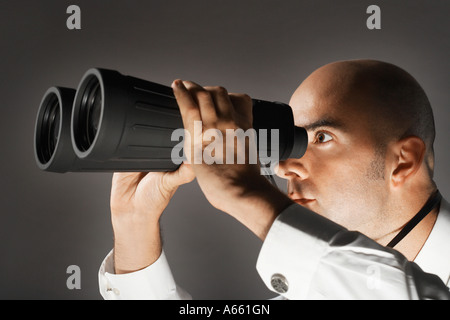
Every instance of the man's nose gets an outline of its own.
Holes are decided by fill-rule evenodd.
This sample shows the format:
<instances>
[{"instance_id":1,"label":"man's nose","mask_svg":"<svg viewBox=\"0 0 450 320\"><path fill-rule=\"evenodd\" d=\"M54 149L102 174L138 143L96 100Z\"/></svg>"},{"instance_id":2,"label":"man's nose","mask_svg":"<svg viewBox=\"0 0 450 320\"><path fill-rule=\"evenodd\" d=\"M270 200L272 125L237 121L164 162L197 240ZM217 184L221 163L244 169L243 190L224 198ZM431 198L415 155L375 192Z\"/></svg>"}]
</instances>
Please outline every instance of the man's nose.
<instances>
[{"instance_id":1,"label":"man's nose","mask_svg":"<svg viewBox=\"0 0 450 320\"><path fill-rule=\"evenodd\" d=\"M288 179L299 178L303 180L307 178L308 178L309 175L306 169L303 164L298 160L300 159L286 159L288 160L280 161L278 164L275 168L275 173L280 177L284 179Z\"/></svg>"}]
</instances>

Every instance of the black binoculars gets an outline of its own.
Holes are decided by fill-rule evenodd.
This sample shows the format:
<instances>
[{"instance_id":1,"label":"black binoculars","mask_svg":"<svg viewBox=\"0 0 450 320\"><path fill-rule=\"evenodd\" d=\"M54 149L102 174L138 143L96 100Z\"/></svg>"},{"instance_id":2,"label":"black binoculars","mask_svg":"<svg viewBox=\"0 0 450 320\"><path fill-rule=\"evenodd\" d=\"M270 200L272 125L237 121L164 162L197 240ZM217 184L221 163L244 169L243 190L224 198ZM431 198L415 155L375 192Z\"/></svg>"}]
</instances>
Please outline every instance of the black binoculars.
<instances>
[{"instance_id":1,"label":"black binoculars","mask_svg":"<svg viewBox=\"0 0 450 320\"><path fill-rule=\"evenodd\" d=\"M172 160L174 149L179 143L171 138L174 130L183 128L181 114L171 87L124 75L112 70L95 68L87 71L82 78L77 89L54 87L48 89L41 101L37 116L34 137L34 148L37 165L41 170L60 173L69 172L172 171L177 169L180 163ZM272 130L278 130L278 141L276 159L300 158L306 152L308 137L305 129L295 126L291 108L286 104L253 99L253 127L257 132L266 129L268 133ZM269 136L264 145L264 155L271 154L272 142ZM260 143L258 147L258 155L262 148Z\"/></svg>"}]
</instances>

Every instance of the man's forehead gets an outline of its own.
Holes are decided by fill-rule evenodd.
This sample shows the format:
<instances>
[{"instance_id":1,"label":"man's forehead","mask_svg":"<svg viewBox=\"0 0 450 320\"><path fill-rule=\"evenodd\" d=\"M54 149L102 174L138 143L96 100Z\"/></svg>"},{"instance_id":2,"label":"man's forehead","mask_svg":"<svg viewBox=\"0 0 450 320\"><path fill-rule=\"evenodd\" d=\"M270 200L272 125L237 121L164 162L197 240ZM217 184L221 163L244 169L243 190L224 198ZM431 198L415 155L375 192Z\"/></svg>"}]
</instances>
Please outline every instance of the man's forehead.
<instances>
[{"instance_id":1,"label":"man's forehead","mask_svg":"<svg viewBox=\"0 0 450 320\"><path fill-rule=\"evenodd\" d=\"M316 96L310 92L305 90L301 91L297 91L291 98L290 105L293 111L294 119L296 125L313 129L319 125L331 124L332 123L341 122L339 113L341 108L338 101L335 99L330 99L327 97Z\"/></svg>"},{"instance_id":2,"label":"man's forehead","mask_svg":"<svg viewBox=\"0 0 450 320\"><path fill-rule=\"evenodd\" d=\"M293 111L295 124L298 126L310 126L314 124L329 122L329 124L344 126L347 122L360 121L366 118L368 109L366 105L368 102L364 94L363 90L359 90L355 87L351 88L348 84L344 85L338 81L333 80L329 81L323 76L313 76L306 79L297 89L292 96L289 103Z\"/></svg>"},{"instance_id":3,"label":"man's forehead","mask_svg":"<svg viewBox=\"0 0 450 320\"><path fill-rule=\"evenodd\" d=\"M307 123L300 125L308 131L313 131L320 128L331 128L338 129L344 132L347 126L344 122L338 119L330 117L324 117L315 121Z\"/></svg>"},{"instance_id":4,"label":"man's forehead","mask_svg":"<svg viewBox=\"0 0 450 320\"><path fill-rule=\"evenodd\" d=\"M294 121L296 126L304 127L308 131L313 131L319 128L330 128L337 129L343 132L354 132L358 128L366 126L370 119L363 105L364 102L359 99L345 99L333 98L330 96L317 96L307 93L301 94L294 94L290 102L290 105L293 111Z\"/></svg>"}]
</instances>

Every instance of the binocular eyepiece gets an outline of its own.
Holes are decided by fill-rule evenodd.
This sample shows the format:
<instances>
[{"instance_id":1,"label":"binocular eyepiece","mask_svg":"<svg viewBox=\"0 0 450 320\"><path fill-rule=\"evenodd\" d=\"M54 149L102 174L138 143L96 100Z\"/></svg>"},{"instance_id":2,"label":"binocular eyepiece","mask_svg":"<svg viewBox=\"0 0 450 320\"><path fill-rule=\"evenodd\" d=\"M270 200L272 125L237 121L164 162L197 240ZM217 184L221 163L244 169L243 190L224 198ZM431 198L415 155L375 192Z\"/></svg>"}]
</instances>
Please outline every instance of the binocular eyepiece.
<instances>
[{"instance_id":1,"label":"binocular eyepiece","mask_svg":"<svg viewBox=\"0 0 450 320\"><path fill-rule=\"evenodd\" d=\"M49 88L42 99L37 115L34 139L34 149L37 165L41 170L53 172L105 172L128 171L172 171L178 169L179 163L173 161L173 152L180 142L172 140L172 132L183 127L181 115L171 87L124 75L112 70L95 68L87 71L81 80L77 89L58 87ZM270 134L264 143L257 146L260 157L263 147L265 156L277 151L276 159L300 158L305 153L308 139L306 132L303 128L295 126L291 108L286 104L253 99L253 127L257 132L277 130L278 141L271 141ZM277 148L272 150L273 142L277 143Z\"/></svg>"}]
</instances>

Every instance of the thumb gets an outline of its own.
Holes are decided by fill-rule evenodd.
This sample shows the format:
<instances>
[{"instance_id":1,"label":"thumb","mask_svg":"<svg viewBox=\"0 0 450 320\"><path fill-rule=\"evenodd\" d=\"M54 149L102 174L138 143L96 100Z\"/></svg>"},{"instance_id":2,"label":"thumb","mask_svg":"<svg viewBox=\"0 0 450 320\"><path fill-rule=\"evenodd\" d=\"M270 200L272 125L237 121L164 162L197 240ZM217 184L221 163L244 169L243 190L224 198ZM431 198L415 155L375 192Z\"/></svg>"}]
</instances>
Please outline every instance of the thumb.
<instances>
[{"instance_id":1,"label":"thumb","mask_svg":"<svg viewBox=\"0 0 450 320\"><path fill-rule=\"evenodd\" d=\"M189 164L183 163L182 163L180 167L175 171L171 172L168 172L163 176L162 183L166 189L167 190L173 190L177 188L179 186L190 182L195 178L195 174L192 168Z\"/></svg>"}]
</instances>

